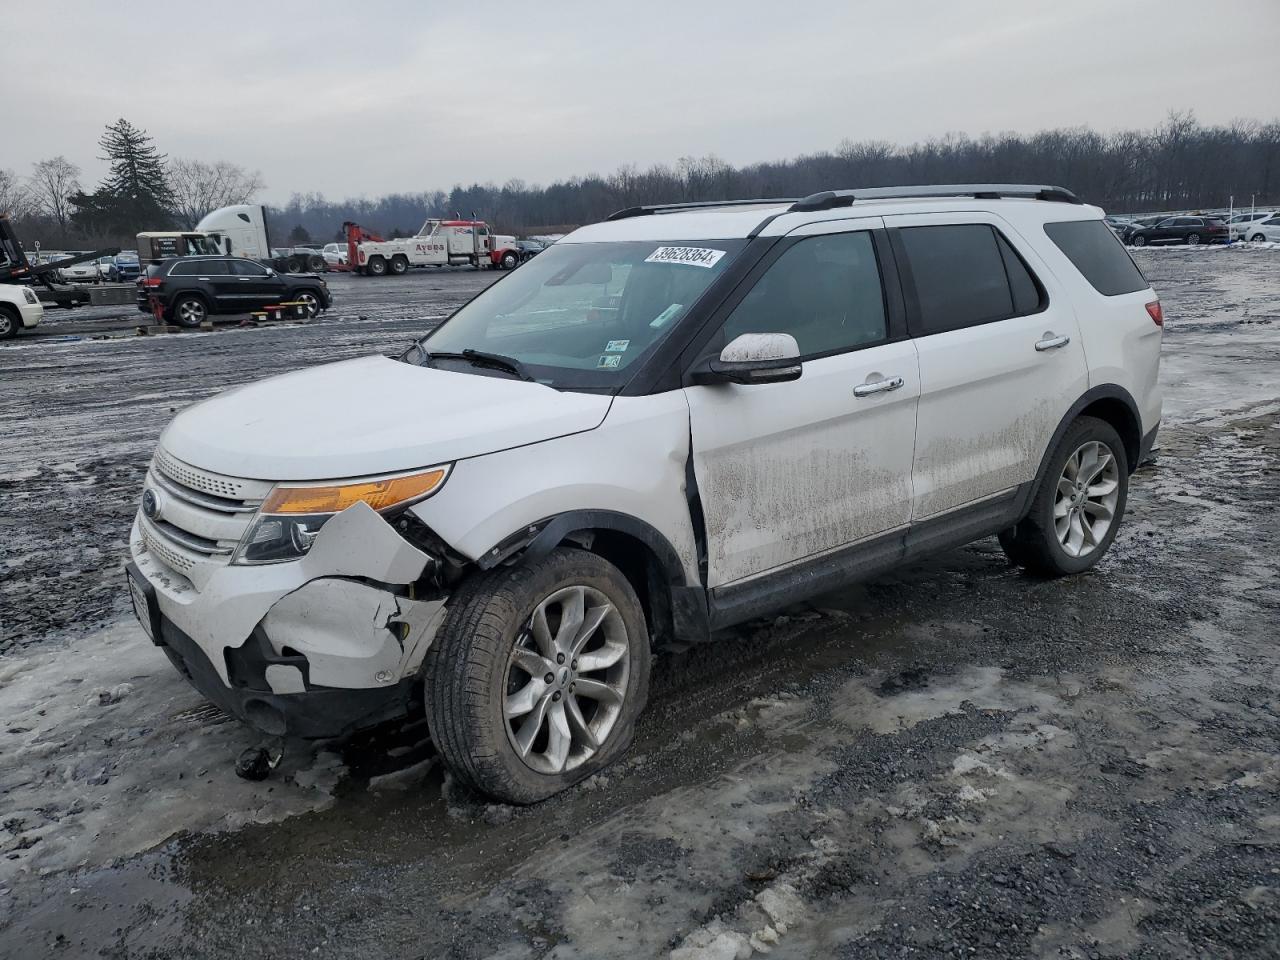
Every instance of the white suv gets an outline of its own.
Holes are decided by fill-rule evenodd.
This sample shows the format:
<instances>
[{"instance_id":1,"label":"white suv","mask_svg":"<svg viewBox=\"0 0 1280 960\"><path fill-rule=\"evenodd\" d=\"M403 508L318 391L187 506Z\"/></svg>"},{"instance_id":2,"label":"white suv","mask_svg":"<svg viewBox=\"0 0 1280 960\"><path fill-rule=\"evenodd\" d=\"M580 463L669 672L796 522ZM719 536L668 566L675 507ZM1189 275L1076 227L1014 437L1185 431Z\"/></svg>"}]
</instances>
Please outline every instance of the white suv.
<instances>
[{"instance_id":1,"label":"white suv","mask_svg":"<svg viewBox=\"0 0 1280 960\"><path fill-rule=\"evenodd\" d=\"M44 318L44 306L31 286L20 284L0 283L0 340L17 335L20 330L35 328Z\"/></svg>"},{"instance_id":2,"label":"white suv","mask_svg":"<svg viewBox=\"0 0 1280 960\"><path fill-rule=\"evenodd\" d=\"M266 733L331 737L424 708L438 749L460 779L506 802L536 802L597 771L624 751L646 697L652 653L905 562L995 533L1011 559L1044 576L1077 573L1095 564L1117 534L1131 472L1152 447L1162 410L1157 378L1163 319L1155 295L1097 210L1058 187L965 185L828 192L802 199L633 208L575 232L483 292L399 358L370 357L303 370L235 390L183 411L162 434L131 538L130 590L141 622L174 663L207 697Z\"/></svg>"}]
</instances>

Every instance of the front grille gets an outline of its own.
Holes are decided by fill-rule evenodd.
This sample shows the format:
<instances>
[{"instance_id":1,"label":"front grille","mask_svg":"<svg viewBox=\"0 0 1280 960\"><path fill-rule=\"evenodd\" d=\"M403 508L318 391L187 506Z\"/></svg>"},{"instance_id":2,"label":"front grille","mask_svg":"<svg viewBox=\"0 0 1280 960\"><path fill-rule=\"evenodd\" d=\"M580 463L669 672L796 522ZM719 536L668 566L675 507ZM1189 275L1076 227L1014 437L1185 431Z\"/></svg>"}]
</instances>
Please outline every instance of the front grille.
<instances>
[{"instance_id":1,"label":"front grille","mask_svg":"<svg viewBox=\"0 0 1280 960\"><path fill-rule=\"evenodd\" d=\"M158 449L147 474L147 486L159 495L160 515L153 518L142 515L140 524L146 545L162 562L179 573L188 574L201 563L227 564L258 507L273 486L270 482L229 477L198 468L179 460L162 449Z\"/></svg>"},{"instance_id":2,"label":"front grille","mask_svg":"<svg viewBox=\"0 0 1280 960\"><path fill-rule=\"evenodd\" d=\"M245 499L245 486L255 481L244 481L192 467L178 460L160 448L156 451L152 467L158 466L163 473L178 483L193 489L229 499Z\"/></svg>"}]
</instances>

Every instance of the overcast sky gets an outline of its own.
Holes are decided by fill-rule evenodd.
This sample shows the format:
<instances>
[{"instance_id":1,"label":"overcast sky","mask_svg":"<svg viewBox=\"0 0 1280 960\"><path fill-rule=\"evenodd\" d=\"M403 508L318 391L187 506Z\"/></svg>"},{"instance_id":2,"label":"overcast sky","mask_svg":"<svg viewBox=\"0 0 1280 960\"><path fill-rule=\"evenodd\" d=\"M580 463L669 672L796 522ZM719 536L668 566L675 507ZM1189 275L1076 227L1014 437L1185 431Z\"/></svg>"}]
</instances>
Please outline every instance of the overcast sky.
<instances>
[{"instance_id":1,"label":"overcast sky","mask_svg":"<svg viewBox=\"0 0 1280 960\"><path fill-rule=\"evenodd\" d=\"M909 142L952 131L975 134L1089 124L1101 130L1156 125L1171 108L1192 109L1203 123L1280 116L1277 49L1280 44L1280 0L767 0L606 0L524 3L309 0L305 3L27 2L0 0L0 13L11 26L18 11L28 27L4 43L4 83L0 101L0 166L26 175L32 162L61 153L83 168L87 188L105 171L96 145L104 124L121 116L146 129L170 156L232 161L262 173L269 202L312 190L337 198L521 178L530 183L710 153L737 165L832 148L845 138Z\"/></svg>"}]
</instances>

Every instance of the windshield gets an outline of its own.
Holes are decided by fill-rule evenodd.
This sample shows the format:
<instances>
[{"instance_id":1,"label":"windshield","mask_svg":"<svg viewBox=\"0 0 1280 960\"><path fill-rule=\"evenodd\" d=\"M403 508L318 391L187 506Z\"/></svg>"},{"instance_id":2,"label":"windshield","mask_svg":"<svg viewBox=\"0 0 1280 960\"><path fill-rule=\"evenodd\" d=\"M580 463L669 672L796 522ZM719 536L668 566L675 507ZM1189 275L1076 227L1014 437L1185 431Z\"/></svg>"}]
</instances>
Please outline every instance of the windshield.
<instances>
[{"instance_id":1,"label":"windshield","mask_svg":"<svg viewBox=\"0 0 1280 960\"><path fill-rule=\"evenodd\" d=\"M746 243L743 239L668 243L650 241L553 245L469 303L420 344L430 354L481 351L514 359L533 379L559 389L617 389L627 380L628 370L655 347L681 320ZM435 365L468 363L464 360L442 358L430 361Z\"/></svg>"}]
</instances>

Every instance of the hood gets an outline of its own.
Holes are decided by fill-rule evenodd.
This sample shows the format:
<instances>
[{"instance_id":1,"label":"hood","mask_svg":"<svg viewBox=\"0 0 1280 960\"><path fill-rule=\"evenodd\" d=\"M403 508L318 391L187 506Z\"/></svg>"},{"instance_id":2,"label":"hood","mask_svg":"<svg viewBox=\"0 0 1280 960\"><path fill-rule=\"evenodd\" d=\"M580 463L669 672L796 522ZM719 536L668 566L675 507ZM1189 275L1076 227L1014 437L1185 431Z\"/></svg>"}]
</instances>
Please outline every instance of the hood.
<instances>
[{"instance_id":1,"label":"hood","mask_svg":"<svg viewBox=\"0 0 1280 960\"><path fill-rule=\"evenodd\" d=\"M345 361L294 372L231 390L182 411L165 430L160 441L170 454L192 465L234 477L279 481L336 479L414 469L462 459L593 429L601 423L611 404L610 396L564 392L526 381L424 368L377 356Z\"/></svg>"}]
</instances>

